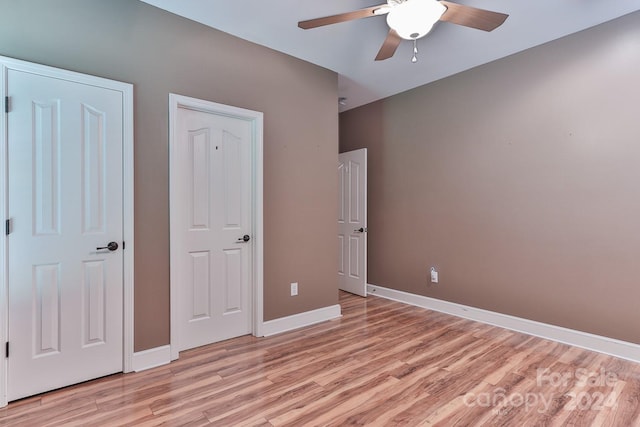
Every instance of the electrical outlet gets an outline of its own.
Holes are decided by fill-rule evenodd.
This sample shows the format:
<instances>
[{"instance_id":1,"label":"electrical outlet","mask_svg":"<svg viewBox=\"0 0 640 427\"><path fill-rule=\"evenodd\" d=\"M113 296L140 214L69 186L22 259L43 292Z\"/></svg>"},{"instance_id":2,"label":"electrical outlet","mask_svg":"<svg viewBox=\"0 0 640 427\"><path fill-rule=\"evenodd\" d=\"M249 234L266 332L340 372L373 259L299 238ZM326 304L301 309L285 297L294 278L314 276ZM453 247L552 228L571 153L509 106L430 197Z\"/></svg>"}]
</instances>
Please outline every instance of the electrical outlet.
<instances>
[{"instance_id":1,"label":"electrical outlet","mask_svg":"<svg viewBox=\"0 0 640 427\"><path fill-rule=\"evenodd\" d=\"M290 286L290 290L291 296L297 296L298 294L298 283L296 282L292 282Z\"/></svg>"},{"instance_id":2,"label":"electrical outlet","mask_svg":"<svg viewBox=\"0 0 640 427\"><path fill-rule=\"evenodd\" d=\"M431 283L438 283L438 273L435 267L431 267L430 273L431 277Z\"/></svg>"}]
</instances>

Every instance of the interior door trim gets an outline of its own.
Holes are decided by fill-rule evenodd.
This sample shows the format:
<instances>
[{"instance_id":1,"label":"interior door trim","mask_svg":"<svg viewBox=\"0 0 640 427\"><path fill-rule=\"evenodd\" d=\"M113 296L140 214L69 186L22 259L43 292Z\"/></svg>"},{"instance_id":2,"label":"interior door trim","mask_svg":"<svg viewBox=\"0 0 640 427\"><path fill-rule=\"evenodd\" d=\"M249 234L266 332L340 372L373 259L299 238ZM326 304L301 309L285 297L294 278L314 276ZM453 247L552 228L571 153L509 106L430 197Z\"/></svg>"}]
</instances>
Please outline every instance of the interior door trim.
<instances>
[{"instance_id":1,"label":"interior door trim","mask_svg":"<svg viewBox=\"0 0 640 427\"><path fill-rule=\"evenodd\" d=\"M171 202L172 195L178 192L174 176L179 173L176 153L178 141L177 128L178 108L185 108L250 121L253 129L251 152L252 159L251 164L252 210L253 248L252 257L253 261L251 266L253 282L250 286L252 293L252 334L259 337L264 335L263 306L263 157L263 113L176 94L169 93L169 132L170 168L170 241L175 241L178 224L174 224L176 216L172 211L175 204ZM179 356L178 301L178 279L176 275L177 268L170 268L171 272L170 281L170 296L171 318L170 336L171 360L176 360ZM174 265L177 255L172 249L170 257L170 265Z\"/></svg>"},{"instance_id":2,"label":"interior door trim","mask_svg":"<svg viewBox=\"0 0 640 427\"><path fill-rule=\"evenodd\" d=\"M115 81L2 56L0 56L0 96L4 108L4 98L8 96L7 75L8 70L27 72L53 78L105 88L121 92L123 97L123 239L126 245L123 255L123 372L132 372L134 344L134 199L134 168L133 147L134 143L133 88L132 84ZM4 232L0 234L0 306L0 343L4 354L4 348L8 335L8 240ZM8 115L3 107L0 122L0 214L0 220L5 221L8 215L8 183L7 179ZM0 407L7 405L7 358L0 353Z\"/></svg>"}]
</instances>

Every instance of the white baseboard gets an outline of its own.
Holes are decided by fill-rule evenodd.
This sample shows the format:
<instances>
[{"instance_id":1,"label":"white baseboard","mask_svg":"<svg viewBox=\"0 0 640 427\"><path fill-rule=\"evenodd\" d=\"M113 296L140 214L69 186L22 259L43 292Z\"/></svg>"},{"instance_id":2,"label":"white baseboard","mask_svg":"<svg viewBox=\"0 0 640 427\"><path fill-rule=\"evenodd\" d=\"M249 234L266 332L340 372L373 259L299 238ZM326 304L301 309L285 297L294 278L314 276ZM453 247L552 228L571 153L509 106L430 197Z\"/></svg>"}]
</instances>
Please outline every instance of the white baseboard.
<instances>
[{"instance_id":1,"label":"white baseboard","mask_svg":"<svg viewBox=\"0 0 640 427\"><path fill-rule=\"evenodd\" d=\"M170 363L171 359L170 350L170 345L167 345L133 353L133 371L137 372L149 369Z\"/></svg>"},{"instance_id":2,"label":"white baseboard","mask_svg":"<svg viewBox=\"0 0 640 427\"><path fill-rule=\"evenodd\" d=\"M326 307L276 319L264 322L262 329L263 336L269 336L322 322L340 317L341 317L341 308L339 304Z\"/></svg>"},{"instance_id":3,"label":"white baseboard","mask_svg":"<svg viewBox=\"0 0 640 427\"><path fill-rule=\"evenodd\" d=\"M615 339L517 317L419 295L382 287L376 285L368 284L367 289L368 294L373 295L448 314L488 324L547 339L606 354L635 362L640 362L640 345Z\"/></svg>"}]
</instances>

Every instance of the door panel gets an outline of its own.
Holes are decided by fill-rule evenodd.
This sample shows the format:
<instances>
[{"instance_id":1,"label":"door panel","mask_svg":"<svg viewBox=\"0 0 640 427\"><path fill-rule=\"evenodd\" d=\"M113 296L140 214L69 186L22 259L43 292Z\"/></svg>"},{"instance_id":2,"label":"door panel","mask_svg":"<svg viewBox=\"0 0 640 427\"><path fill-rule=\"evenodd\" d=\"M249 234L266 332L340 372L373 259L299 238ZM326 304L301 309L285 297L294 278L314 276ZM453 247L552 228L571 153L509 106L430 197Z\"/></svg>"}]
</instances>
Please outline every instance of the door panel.
<instances>
[{"instance_id":1,"label":"door panel","mask_svg":"<svg viewBox=\"0 0 640 427\"><path fill-rule=\"evenodd\" d=\"M83 233L105 233L106 197L105 189L106 183L106 163L107 156L105 138L105 113L83 103L82 122L82 189Z\"/></svg>"},{"instance_id":2,"label":"door panel","mask_svg":"<svg viewBox=\"0 0 640 427\"><path fill-rule=\"evenodd\" d=\"M353 151L339 154L338 176L339 190L338 219L338 280L340 289L362 296L366 296L366 257L367 243L366 206L367 152L365 148Z\"/></svg>"},{"instance_id":3,"label":"door panel","mask_svg":"<svg viewBox=\"0 0 640 427\"><path fill-rule=\"evenodd\" d=\"M210 268L211 260L209 250L202 252L193 252L189 254L191 256L192 276L190 291L192 305L190 321L211 317L211 306L210 289L209 285L210 281Z\"/></svg>"},{"instance_id":4,"label":"door panel","mask_svg":"<svg viewBox=\"0 0 640 427\"><path fill-rule=\"evenodd\" d=\"M177 252L176 263L178 286L178 349L183 350L250 333L251 329L251 269L252 232L251 217L251 125L248 121L179 107L176 119L177 145L175 152L177 167L172 172L179 191L172 194L173 212L177 217L171 224L179 224L180 230L173 234L172 250ZM242 240L243 235L249 235L249 241Z\"/></svg>"},{"instance_id":5,"label":"door panel","mask_svg":"<svg viewBox=\"0 0 640 427\"><path fill-rule=\"evenodd\" d=\"M85 346L101 344L105 343L106 333L106 328L105 317L107 310L106 301L105 297L107 290L106 284L107 280L104 261L84 261L84 281L82 289L83 293L82 303L83 321L83 335L84 339L83 344Z\"/></svg>"},{"instance_id":6,"label":"door panel","mask_svg":"<svg viewBox=\"0 0 640 427\"><path fill-rule=\"evenodd\" d=\"M53 265L34 265L34 288L32 296L33 301L35 324L30 330L35 344L33 351L35 357L58 353L60 349L60 305L59 296L60 290L59 286L60 266L58 263Z\"/></svg>"},{"instance_id":7,"label":"door panel","mask_svg":"<svg viewBox=\"0 0 640 427\"><path fill-rule=\"evenodd\" d=\"M354 225L360 225L362 222L362 216L364 213L361 205L363 202L363 194L361 194L361 184L360 180L361 174L361 159L353 160L350 159L347 164L347 171L348 193L349 206L348 210L349 214L349 222Z\"/></svg>"},{"instance_id":8,"label":"door panel","mask_svg":"<svg viewBox=\"0 0 640 427\"><path fill-rule=\"evenodd\" d=\"M8 399L12 400L123 370L123 258L121 249L115 252L95 250L111 241L121 242L123 231L122 163L123 149L123 96L121 92L90 85L14 70L7 70L7 85L13 110L8 114L8 197L9 216L12 220L12 233L8 236L9 330L11 353L8 362Z\"/></svg>"},{"instance_id":9,"label":"door panel","mask_svg":"<svg viewBox=\"0 0 640 427\"><path fill-rule=\"evenodd\" d=\"M242 282L243 270L242 272L243 262L243 255L241 249L227 249L223 251L225 262L224 286L223 286L226 304L223 311L224 315L240 312L245 304L242 302L242 289L238 284Z\"/></svg>"},{"instance_id":10,"label":"door panel","mask_svg":"<svg viewBox=\"0 0 640 427\"><path fill-rule=\"evenodd\" d=\"M361 245L362 247L362 240L363 240L361 236L353 235L355 236L349 236L349 252L348 263L349 267L348 274L349 277L357 280L362 278L360 262L361 255L360 250Z\"/></svg>"},{"instance_id":11,"label":"door panel","mask_svg":"<svg viewBox=\"0 0 640 427\"><path fill-rule=\"evenodd\" d=\"M210 191L210 137L208 129L199 129L189 132L188 136L189 140L189 151L192 167L190 199L191 223L190 230L202 229L205 230L209 228L209 218L211 217L210 206L211 208Z\"/></svg>"}]
</instances>

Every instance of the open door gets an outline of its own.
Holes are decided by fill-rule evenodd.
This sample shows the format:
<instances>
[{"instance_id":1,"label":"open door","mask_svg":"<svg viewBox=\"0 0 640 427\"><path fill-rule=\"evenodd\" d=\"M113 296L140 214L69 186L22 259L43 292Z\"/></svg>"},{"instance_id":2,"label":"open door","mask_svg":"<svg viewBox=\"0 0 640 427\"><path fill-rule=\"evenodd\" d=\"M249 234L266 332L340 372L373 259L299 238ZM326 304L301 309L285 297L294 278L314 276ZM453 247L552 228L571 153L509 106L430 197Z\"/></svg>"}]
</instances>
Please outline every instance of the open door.
<instances>
[{"instance_id":1,"label":"open door","mask_svg":"<svg viewBox=\"0 0 640 427\"><path fill-rule=\"evenodd\" d=\"M338 229L339 260L338 265L338 277L339 289L355 294L366 297L367 269L367 148L339 154L338 177L339 184Z\"/></svg>"}]
</instances>

